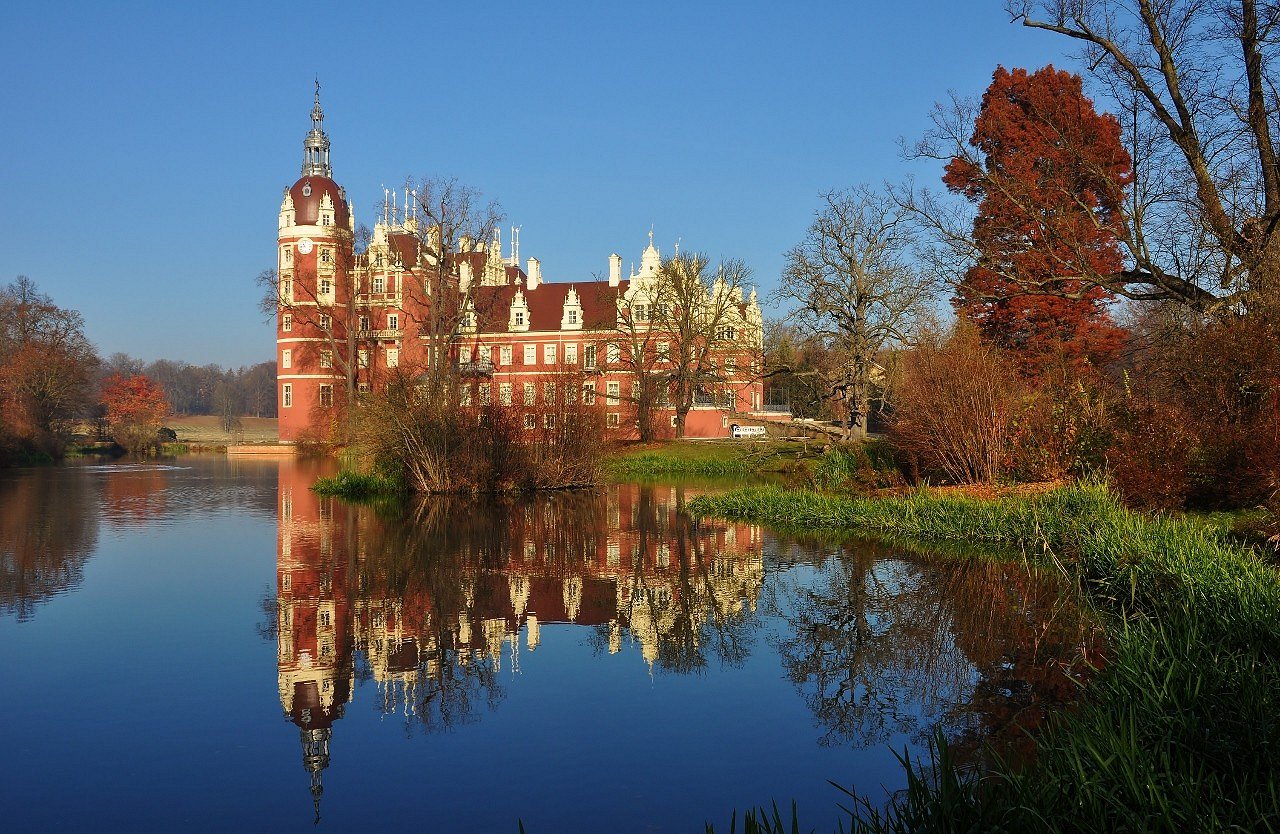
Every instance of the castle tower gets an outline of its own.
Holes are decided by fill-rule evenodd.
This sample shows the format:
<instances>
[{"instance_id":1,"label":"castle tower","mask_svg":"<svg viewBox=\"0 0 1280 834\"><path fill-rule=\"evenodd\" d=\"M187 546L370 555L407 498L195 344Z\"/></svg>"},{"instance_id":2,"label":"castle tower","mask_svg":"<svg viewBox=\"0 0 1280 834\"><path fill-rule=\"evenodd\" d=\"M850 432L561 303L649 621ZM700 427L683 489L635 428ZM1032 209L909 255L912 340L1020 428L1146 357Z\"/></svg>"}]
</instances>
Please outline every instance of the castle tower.
<instances>
[{"instance_id":1,"label":"castle tower","mask_svg":"<svg viewBox=\"0 0 1280 834\"><path fill-rule=\"evenodd\" d=\"M278 219L278 265L277 379L280 440L292 443L310 426L326 426L325 413L344 401L346 364L342 351L352 319L353 217L344 189L332 179L329 139L323 128L324 117L317 81L314 104L310 115L312 126L304 138L301 177L284 192Z\"/></svg>"}]
</instances>

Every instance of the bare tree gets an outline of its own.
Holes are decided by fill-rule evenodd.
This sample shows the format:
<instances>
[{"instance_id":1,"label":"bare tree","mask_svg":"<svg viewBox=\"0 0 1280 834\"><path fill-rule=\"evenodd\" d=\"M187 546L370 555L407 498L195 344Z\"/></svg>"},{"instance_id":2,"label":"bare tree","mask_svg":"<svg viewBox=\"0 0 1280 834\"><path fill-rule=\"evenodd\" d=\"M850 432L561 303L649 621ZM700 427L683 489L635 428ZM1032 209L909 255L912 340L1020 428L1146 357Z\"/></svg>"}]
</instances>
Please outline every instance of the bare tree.
<instances>
[{"instance_id":1,"label":"bare tree","mask_svg":"<svg viewBox=\"0 0 1280 834\"><path fill-rule=\"evenodd\" d=\"M779 301L795 305L794 325L839 360L815 367L811 372L821 377L823 398L841 404L845 440L864 439L878 372L876 357L883 349L906 341L912 325L938 293L938 281L932 273L917 269L910 261L916 243L909 212L889 197L864 186L853 189L826 193L804 240L789 252L782 282L774 297Z\"/></svg>"},{"instance_id":2,"label":"bare tree","mask_svg":"<svg viewBox=\"0 0 1280 834\"><path fill-rule=\"evenodd\" d=\"M1124 242L1133 264L1116 275L1083 276L1118 294L1140 300L1170 300L1204 311L1220 308L1237 310L1277 295L1280 283L1280 169L1275 142L1278 112L1276 85L1269 66L1276 52L1280 5L1247 0L1008 0L1006 7L1013 21L1070 38L1082 45L1080 58L1125 114L1137 180L1126 208Z\"/></svg>"},{"instance_id":3,"label":"bare tree","mask_svg":"<svg viewBox=\"0 0 1280 834\"><path fill-rule=\"evenodd\" d=\"M492 237L503 217L502 209L496 201L484 202L480 191L453 178L435 178L407 181L406 188L411 197L414 212L405 225L418 238L422 283L404 287L406 313L415 324L418 336L426 349L426 372L429 378L442 384L451 379L455 365L452 361L455 342L463 335L476 332L479 320L488 310L478 309L475 287L478 283L505 281L505 265L501 278L484 274L476 275L469 255ZM490 251L488 260L500 259L500 252ZM498 267L496 262L488 267L490 271Z\"/></svg>"},{"instance_id":4,"label":"bare tree","mask_svg":"<svg viewBox=\"0 0 1280 834\"><path fill-rule=\"evenodd\" d=\"M670 353L670 342L662 340L661 335L665 331L654 328L650 315L654 300L652 293L642 292L618 293L616 301L617 312L616 326L605 344L613 357L610 364L627 372L632 378L631 391L620 395L633 404L639 441L646 442L653 440L658 434L657 416L659 408L669 401L670 380L667 371Z\"/></svg>"},{"instance_id":5,"label":"bare tree","mask_svg":"<svg viewBox=\"0 0 1280 834\"><path fill-rule=\"evenodd\" d=\"M751 272L741 260L727 259L719 264L712 276L708 257L699 253L679 253L663 262L656 279L648 288L648 315L653 338L667 345L662 363L666 387L674 404L676 437L684 437L688 413L696 403L715 404L717 395L727 400L734 392L725 388L735 376L739 362L754 363L758 361L761 342L761 322L749 313L755 306L744 304L743 291Z\"/></svg>"}]
</instances>

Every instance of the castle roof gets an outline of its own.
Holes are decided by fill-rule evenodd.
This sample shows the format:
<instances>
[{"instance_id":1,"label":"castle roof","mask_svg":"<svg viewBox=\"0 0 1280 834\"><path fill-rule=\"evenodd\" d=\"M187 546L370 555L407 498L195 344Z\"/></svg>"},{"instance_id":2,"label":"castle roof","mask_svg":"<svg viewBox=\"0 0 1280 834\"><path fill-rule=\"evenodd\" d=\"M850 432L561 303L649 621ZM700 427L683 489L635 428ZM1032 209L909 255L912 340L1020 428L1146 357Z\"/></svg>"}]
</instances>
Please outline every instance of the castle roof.
<instances>
[{"instance_id":1,"label":"castle roof","mask_svg":"<svg viewBox=\"0 0 1280 834\"><path fill-rule=\"evenodd\" d=\"M293 202L296 225L319 225L321 203L325 194L329 195L334 207L333 226L342 229L349 229L350 215L344 189L328 177L314 174L301 177L289 190Z\"/></svg>"},{"instance_id":2,"label":"castle roof","mask_svg":"<svg viewBox=\"0 0 1280 834\"><path fill-rule=\"evenodd\" d=\"M565 302L571 289L576 290L582 310L583 330L610 329L616 325L617 297L626 290L628 282L623 280L619 287L610 287L608 281L542 283L530 291L524 285L484 286L472 287L472 297L477 315L479 332L508 332L510 306L517 292L522 292L529 311L528 329L534 331L560 330Z\"/></svg>"}]
</instances>

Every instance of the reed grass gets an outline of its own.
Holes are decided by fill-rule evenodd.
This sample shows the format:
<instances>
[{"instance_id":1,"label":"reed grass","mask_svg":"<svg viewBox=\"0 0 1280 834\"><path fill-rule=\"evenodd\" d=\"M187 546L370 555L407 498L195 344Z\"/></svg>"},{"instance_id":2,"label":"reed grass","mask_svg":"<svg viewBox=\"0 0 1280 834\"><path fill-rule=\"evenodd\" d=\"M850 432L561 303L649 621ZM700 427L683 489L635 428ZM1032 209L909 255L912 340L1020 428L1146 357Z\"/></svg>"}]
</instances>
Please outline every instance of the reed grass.
<instances>
[{"instance_id":1,"label":"reed grass","mask_svg":"<svg viewBox=\"0 0 1280 834\"><path fill-rule=\"evenodd\" d=\"M339 497L347 500L360 501L403 494L405 491L402 485L391 479L378 474L357 472L353 470L343 469L335 476L318 478L311 488L316 494Z\"/></svg>"},{"instance_id":2,"label":"reed grass","mask_svg":"<svg viewBox=\"0 0 1280 834\"><path fill-rule=\"evenodd\" d=\"M1280 638L1280 578L1259 552L1200 520L1143 515L1126 509L1102 483L1084 483L1034 497L985 500L916 494L892 499L871 499L760 487L693 499L688 508L696 515L760 522L789 529L869 533L1016 547L1035 561L1059 565L1076 579L1103 616L1110 642L1110 656L1084 689L1078 706L1059 716L1036 740L1034 764L1020 769L999 760L984 774L966 773L949 756L944 740L935 741L928 764L902 757L909 784L886 804L851 789L850 832L986 831L1247 831L1280 829Z\"/></svg>"}]
</instances>

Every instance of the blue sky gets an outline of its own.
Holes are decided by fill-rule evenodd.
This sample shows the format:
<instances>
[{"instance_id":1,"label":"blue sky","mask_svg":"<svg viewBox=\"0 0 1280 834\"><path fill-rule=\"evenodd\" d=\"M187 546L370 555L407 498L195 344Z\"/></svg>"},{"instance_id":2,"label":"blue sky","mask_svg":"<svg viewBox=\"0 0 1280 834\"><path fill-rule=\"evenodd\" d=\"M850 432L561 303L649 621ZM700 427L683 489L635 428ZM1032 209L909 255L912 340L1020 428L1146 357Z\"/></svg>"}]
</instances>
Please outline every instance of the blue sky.
<instances>
[{"instance_id":1,"label":"blue sky","mask_svg":"<svg viewBox=\"0 0 1280 834\"><path fill-rule=\"evenodd\" d=\"M822 190L913 175L932 183L939 172L901 160L896 140L923 132L931 105L952 91L979 96L996 66L1068 65L1066 40L1010 24L999 0L920 0L910 3L565 3L261 4L4 4L0 27L0 283L27 274L60 304L80 310L100 351L235 366L271 359L274 332L257 311L254 276L272 264L281 190L297 178L315 76L320 76L335 177L354 201L358 222L372 223L385 186L400 186L408 176L455 176L502 203L510 224L521 225L521 257L538 256L547 280L581 280L605 271L611 251L637 262L651 225L665 255L674 244L747 261L765 295L775 286L785 251L801 239Z\"/></svg>"}]
</instances>

